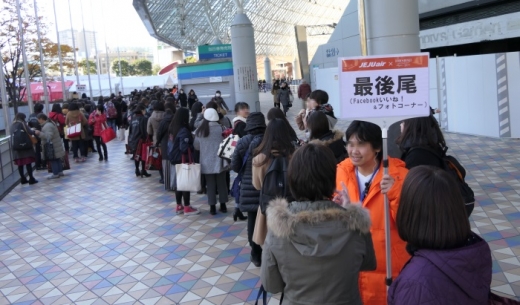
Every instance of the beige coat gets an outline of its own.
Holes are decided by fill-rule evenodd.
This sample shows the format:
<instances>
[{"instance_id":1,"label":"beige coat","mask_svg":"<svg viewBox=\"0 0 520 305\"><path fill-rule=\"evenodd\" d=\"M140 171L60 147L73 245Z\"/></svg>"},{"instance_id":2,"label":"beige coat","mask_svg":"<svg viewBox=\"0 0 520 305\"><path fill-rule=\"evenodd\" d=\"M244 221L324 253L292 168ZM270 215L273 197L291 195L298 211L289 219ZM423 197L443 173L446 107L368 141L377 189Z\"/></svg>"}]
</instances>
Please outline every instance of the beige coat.
<instances>
[{"instance_id":1,"label":"beige coat","mask_svg":"<svg viewBox=\"0 0 520 305\"><path fill-rule=\"evenodd\" d=\"M39 137L41 138L42 151L44 151L45 144L49 141L53 144L54 152L55 159L59 159L65 156L65 151L63 147L63 142L60 136L59 131L56 125L52 121L47 121L43 126Z\"/></svg>"},{"instance_id":2,"label":"beige coat","mask_svg":"<svg viewBox=\"0 0 520 305\"><path fill-rule=\"evenodd\" d=\"M153 136L153 143L156 144L157 142L157 132L159 129L160 122L161 122L166 112L162 111L153 111L153 112L149 119L148 118L147 127L147 131L148 135Z\"/></svg>"},{"instance_id":3,"label":"beige coat","mask_svg":"<svg viewBox=\"0 0 520 305\"><path fill-rule=\"evenodd\" d=\"M73 141L76 140L84 139L86 138L86 134L85 130L88 125L88 121L80 110L74 110L67 113L65 122L66 126L70 127L79 123L81 123L82 127L81 132L81 136L79 137L74 138L70 138L68 139Z\"/></svg>"}]
</instances>

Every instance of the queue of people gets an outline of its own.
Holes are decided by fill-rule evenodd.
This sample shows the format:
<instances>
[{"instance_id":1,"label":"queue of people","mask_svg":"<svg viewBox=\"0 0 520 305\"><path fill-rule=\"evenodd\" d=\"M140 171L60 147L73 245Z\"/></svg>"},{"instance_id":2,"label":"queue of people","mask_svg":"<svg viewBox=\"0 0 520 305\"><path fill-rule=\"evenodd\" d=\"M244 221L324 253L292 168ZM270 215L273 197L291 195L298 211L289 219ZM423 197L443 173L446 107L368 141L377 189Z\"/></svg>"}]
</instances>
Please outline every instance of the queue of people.
<instances>
[{"instance_id":1,"label":"queue of people","mask_svg":"<svg viewBox=\"0 0 520 305\"><path fill-rule=\"evenodd\" d=\"M201 214L201 210L191 206L190 192L177 188L175 166L184 163L200 163L202 193L206 193L210 214L227 213L231 187L230 170L238 174L233 217L235 221L246 221L251 263L260 268L262 284L267 292L284 294L283 304L429 304L488 304L491 280L491 253L488 244L470 229L468 218L473 208L474 198L466 198L459 187L460 183L444 166L447 146L441 131L432 117L403 121L401 137L397 141L403 153L401 158L388 158L388 174L383 170L382 129L370 122L353 121L344 132L335 129L337 121L327 93L321 89L307 93L306 106L296 117L297 128L306 132L306 139L299 139L286 117L290 98L282 83L272 88L276 91L274 106L265 116L260 112L251 112L247 103L237 102L234 109L236 116L230 120L230 110L218 90L206 105L198 100L193 89L186 95L182 89L174 92L157 89L134 94L120 128L129 127L128 150L134 160L136 177L151 177L146 168L141 146L150 140L159 150L162 160L159 180L167 191L175 191L176 215L190 216ZM100 141L100 130L109 118L105 105L100 105L88 116L82 115L81 104L72 102L67 105L63 120L57 107L48 117L41 112L37 116L41 131L26 124L24 114L17 114L12 128L14 137L25 133L28 137L16 147L31 146L30 150L17 150L15 162L18 166L23 183L36 184L30 164L36 160L36 152L33 148L40 138L42 151L50 141L55 146L65 144L58 126L91 125L101 161L107 160L106 145ZM389 202L392 283L386 283L386 242L384 200L385 195ZM82 163L86 157L86 135L82 133L69 139L75 159ZM229 131L238 138L231 160L219 157L219 147ZM66 151L57 149L51 164L53 175L48 179L56 179L63 175L59 160ZM28 170L29 180L25 179L24 168Z\"/></svg>"}]
</instances>

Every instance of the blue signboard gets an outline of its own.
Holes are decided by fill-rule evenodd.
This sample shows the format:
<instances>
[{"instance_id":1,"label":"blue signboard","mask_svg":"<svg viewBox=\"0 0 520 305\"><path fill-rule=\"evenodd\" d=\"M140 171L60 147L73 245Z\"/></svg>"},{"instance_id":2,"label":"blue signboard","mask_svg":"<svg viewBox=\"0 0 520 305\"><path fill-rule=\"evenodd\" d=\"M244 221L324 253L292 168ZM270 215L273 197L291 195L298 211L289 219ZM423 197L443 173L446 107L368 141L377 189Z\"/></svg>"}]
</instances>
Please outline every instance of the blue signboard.
<instances>
[{"instance_id":1,"label":"blue signboard","mask_svg":"<svg viewBox=\"0 0 520 305\"><path fill-rule=\"evenodd\" d=\"M198 47L199 59L221 59L230 58L232 57L231 46L230 44L223 44L221 45L203 45Z\"/></svg>"}]
</instances>

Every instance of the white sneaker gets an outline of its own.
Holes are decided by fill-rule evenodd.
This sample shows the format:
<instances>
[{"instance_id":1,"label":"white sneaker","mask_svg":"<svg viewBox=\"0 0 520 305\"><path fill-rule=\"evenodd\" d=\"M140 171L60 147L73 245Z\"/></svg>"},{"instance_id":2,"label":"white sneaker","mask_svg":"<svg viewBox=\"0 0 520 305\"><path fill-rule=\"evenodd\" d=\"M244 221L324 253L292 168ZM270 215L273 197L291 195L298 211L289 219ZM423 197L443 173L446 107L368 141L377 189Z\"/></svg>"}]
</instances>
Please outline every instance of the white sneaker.
<instances>
[{"instance_id":1,"label":"white sneaker","mask_svg":"<svg viewBox=\"0 0 520 305\"><path fill-rule=\"evenodd\" d=\"M60 177L59 173L58 175L51 175L46 178L49 180L56 179L60 178Z\"/></svg>"}]
</instances>

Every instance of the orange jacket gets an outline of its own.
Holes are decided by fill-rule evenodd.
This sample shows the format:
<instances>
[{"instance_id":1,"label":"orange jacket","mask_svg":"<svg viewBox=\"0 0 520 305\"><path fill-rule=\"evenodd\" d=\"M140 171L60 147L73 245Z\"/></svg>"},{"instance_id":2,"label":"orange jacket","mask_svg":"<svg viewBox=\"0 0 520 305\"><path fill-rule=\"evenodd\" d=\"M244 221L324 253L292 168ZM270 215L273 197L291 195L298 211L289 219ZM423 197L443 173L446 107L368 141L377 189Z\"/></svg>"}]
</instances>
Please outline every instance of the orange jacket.
<instances>
[{"instance_id":1,"label":"orange jacket","mask_svg":"<svg viewBox=\"0 0 520 305\"><path fill-rule=\"evenodd\" d=\"M370 212L372 224L371 231L377 264L376 270L368 272L361 272L359 279L359 288L364 305L378 305L387 304L386 289L385 281L386 275L386 269L384 207L384 196L380 191L380 184L383 174L383 168L382 166L373 179L368 193L363 203L363 207L367 208ZM389 174L395 179L395 183L388 193L388 197L391 211L390 225L391 231L391 246L392 270L394 280L410 257L405 248L407 244L399 237L395 222L402 185L408 171L405 166L405 163L399 159L389 158ZM341 191L341 182L345 183L352 201L353 202L360 202L360 196L356 174L355 167L349 158L338 164L337 173L337 189Z\"/></svg>"}]
</instances>

